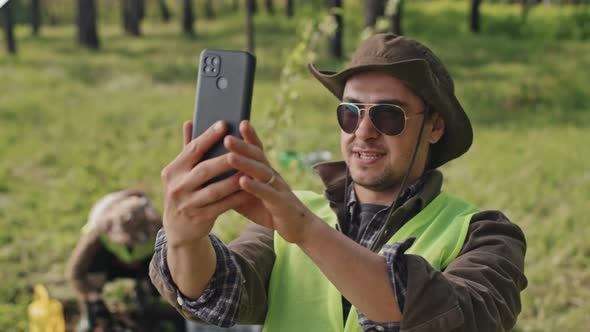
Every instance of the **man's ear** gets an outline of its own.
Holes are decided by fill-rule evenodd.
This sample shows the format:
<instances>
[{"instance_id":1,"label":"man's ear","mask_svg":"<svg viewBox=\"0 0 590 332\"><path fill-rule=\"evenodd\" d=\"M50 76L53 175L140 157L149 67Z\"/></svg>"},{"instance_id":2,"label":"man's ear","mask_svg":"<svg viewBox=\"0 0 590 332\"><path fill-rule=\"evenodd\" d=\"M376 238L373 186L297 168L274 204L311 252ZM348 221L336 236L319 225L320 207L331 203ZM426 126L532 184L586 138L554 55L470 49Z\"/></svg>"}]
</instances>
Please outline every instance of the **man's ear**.
<instances>
[{"instance_id":1,"label":"man's ear","mask_svg":"<svg viewBox=\"0 0 590 332\"><path fill-rule=\"evenodd\" d=\"M440 113L436 112L437 113L434 113L431 120L432 122L432 129L431 129L428 141L430 144L434 144L438 142L441 138L443 135L445 131L445 123Z\"/></svg>"}]
</instances>

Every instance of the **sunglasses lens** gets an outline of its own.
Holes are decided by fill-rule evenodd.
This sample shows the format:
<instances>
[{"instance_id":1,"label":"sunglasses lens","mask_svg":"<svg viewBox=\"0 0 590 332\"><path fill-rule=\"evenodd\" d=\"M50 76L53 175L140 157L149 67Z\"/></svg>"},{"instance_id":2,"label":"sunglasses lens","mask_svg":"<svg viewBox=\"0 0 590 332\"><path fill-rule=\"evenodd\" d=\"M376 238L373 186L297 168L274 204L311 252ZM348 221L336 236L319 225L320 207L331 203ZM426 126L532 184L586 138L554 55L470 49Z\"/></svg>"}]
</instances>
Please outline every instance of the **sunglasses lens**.
<instances>
[{"instance_id":1,"label":"sunglasses lens","mask_svg":"<svg viewBox=\"0 0 590 332\"><path fill-rule=\"evenodd\" d=\"M359 119L359 110L353 105L344 104L340 104L337 108L337 113L338 121L340 126L343 131L349 134L353 133L356 130Z\"/></svg>"},{"instance_id":2,"label":"sunglasses lens","mask_svg":"<svg viewBox=\"0 0 590 332\"><path fill-rule=\"evenodd\" d=\"M383 134L391 136L400 134L403 130L405 125L405 121L404 112L398 107L391 105L374 105L370 110L370 117L375 127Z\"/></svg>"}]
</instances>

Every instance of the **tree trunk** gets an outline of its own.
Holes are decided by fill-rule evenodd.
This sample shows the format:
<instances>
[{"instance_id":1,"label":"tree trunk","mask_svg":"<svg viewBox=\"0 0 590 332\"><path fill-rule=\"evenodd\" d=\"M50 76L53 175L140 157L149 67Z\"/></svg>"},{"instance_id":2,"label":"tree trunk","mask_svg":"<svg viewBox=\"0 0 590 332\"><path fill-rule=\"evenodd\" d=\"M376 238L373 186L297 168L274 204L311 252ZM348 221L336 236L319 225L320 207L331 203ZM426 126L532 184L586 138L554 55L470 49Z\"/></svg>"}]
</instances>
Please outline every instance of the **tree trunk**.
<instances>
[{"instance_id":1,"label":"tree trunk","mask_svg":"<svg viewBox=\"0 0 590 332\"><path fill-rule=\"evenodd\" d=\"M329 47L330 55L341 60L342 56L342 38L343 22L341 13L342 7L342 0L328 0L328 4L332 15L337 25L333 35L329 37Z\"/></svg>"},{"instance_id":2,"label":"tree trunk","mask_svg":"<svg viewBox=\"0 0 590 332\"><path fill-rule=\"evenodd\" d=\"M130 24L129 20L130 16L129 10L129 6L128 4L129 0L120 0L121 2L121 20L123 27L124 31L129 34L130 28Z\"/></svg>"},{"instance_id":3,"label":"tree trunk","mask_svg":"<svg viewBox=\"0 0 590 332\"><path fill-rule=\"evenodd\" d=\"M170 20L171 15L168 7L166 4L165 0L158 0L159 10L160 8L161 17L164 22L169 22Z\"/></svg>"},{"instance_id":4,"label":"tree trunk","mask_svg":"<svg viewBox=\"0 0 590 332\"><path fill-rule=\"evenodd\" d=\"M16 46L14 36L14 30L12 14L12 3L7 1L1 9L0 7L0 13L3 19L2 21L3 23L4 35L5 33L6 50L11 54L16 54Z\"/></svg>"},{"instance_id":5,"label":"tree trunk","mask_svg":"<svg viewBox=\"0 0 590 332\"><path fill-rule=\"evenodd\" d=\"M403 8L404 0L399 0L396 6L395 11L391 17L392 27L392 32L397 35L402 35L402 20Z\"/></svg>"},{"instance_id":6,"label":"tree trunk","mask_svg":"<svg viewBox=\"0 0 590 332\"><path fill-rule=\"evenodd\" d=\"M138 12L139 22L141 22L145 17L145 0L136 0L137 2L136 4Z\"/></svg>"},{"instance_id":7,"label":"tree trunk","mask_svg":"<svg viewBox=\"0 0 590 332\"><path fill-rule=\"evenodd\" d=\"M99 41L96 26L96 20L97 20L95 0L77 0L77 5L76 7L77 13L76 17L78 29L78 42L80 46L96 49L99 49Z\"/></svg>"},{"instance_id":8,"label":"tree trunk","mask_svg":"<svg viewBox=\"0 0 590 332\"><path fill-rule=\"evenodd\" d=\"M211 0L206 0L205 5L205 14L208 20L209 19L213 19L215 16L215 15L213 7L213 1Z\"/></svg>"},{"instance_id":9,"label":"tree trunk","mask_svg":"<svg viewBox=\"0 0 590 332\"><path fill-rule=\"evenodd\" d=\"M274 13L274 5L273 0L267 0L265 1L266 7L266 9L269 14L273 15Z\"/></svg>"},{"instance_id":10,"label":"tree trunk","mask_svg":"<svg viewBox=\"0 0 590 332\"><path fill-rule=\"evenodd\" d=\"M192 6L192 0L182 0L182 29L185 34L192 35L194 34L193 23L194 25L194 16Z\"/></svg>"},{"instance_id":11,"label":"tree trunk","mask_svg":"<svg viewBox=\"0 0 590 332\"><path fill-rule=\"evenodd\" d=\"M384 15L385 7L385 0L365 0L365 27L374 27L376 23L377 18Z\"/></svg>"},{"instance_id":12,"label":"tree trunk","mask_svg":"<svg viewBox=\"0 0 590 332\"><path fill-rule=\"evenodd\" d=\"M127 21L127 33L133 36L140 36L141 34L140 28L141 16L142 11L141 6L142 0L124 0L125 4L127 8L126 13L128 14Z\"/></svg>"},{"instance_id":13,"label":"tree trunk","mask_svg":"<svg viewBox=\"0 0 590 332\"><path fill-rule=\"evenodd\" d=\"M254 7L256 7L252 4L255 3L255 0L246 0L246 21L247 43L247 50L253 54L254 54L255 47L254 34L254 26L253 19L254 11Z\"/></svg>"},{"instance_id":14,"label":"tree trunk","mask_svg":"<svg viewBox=\"0 0 590 332\"><path fill-rule=\"evenodd\" d=\"M247 10L249 10L253 15L257 13L258 9L257 1L255 0L246 0L246 4Z\"/></svg>"},{"instance_id":15,"label":"tree trunk","mask_svg":"<svg viewBox=\"0 0 590 332\"><path fill-rule=\"evenodd\" d=\"M535 1L533 0L521 0L522 7L521 16L523 21L525 21L527 19L529 12L529 11L531 8L535 3Z\"/></svg>"},{"instance_id":16,"label":"tree trunk","mask_svg":"<svg viewBox=\"0 0 590 332\"><path fill-rule=\"evenodd\" d=\"M41 15L40 4L40 0L31 0L31 16L32 32L34 36L38 36L41 23Z\"/></svg>"},{"instance_id":17,"label":"tree trunk","mask_svg":"<svg viewBox=\"0 0 590 332\"><path fill-rule=\"evenodd\" d=\"M294 13L294 0L287 0L286 3L286 16L289 17L293 17Z\"/></svg>"},{"instance_id":18,"label":"tree trunk","mask_svg":"<svg viewBox=\"0 0 590 332\"><path fill-rule=\"evenodd\" d=\"M471 0L471 11L470 24L470 28L471 32L476 33L480 32L480 14L479 7L481 3L481 0Z\"/></svg>"}]
</instances>

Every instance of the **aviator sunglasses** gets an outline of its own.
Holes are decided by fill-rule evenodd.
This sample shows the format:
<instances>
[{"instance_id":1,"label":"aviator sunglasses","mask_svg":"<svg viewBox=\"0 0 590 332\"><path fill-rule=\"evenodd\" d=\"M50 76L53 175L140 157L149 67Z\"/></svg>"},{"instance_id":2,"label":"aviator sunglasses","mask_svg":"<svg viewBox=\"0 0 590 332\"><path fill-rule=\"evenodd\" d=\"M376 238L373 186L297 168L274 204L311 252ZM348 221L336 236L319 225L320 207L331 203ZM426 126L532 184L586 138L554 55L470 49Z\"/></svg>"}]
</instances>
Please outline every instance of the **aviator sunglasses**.
<instances>
[{"instance_id":1,"label":"aviator sunglasses","mask_svg":"<svg viewBox=\"0 0 590 332\"><path fill-rule=\"evenodd\" d=\"M355 132L359 125L363 110L366 110L373 126L383 135L392 136L400 135L406 127L406 122L409 118L426 113L424 112L416 113L410 116L408 116L402 107L392 104L370 104L350 103L344 102L337 105L337 116L340 127L346 133L351 134ZM362 110L359 106L363 106Z\"/></svg>"}]
</instances>

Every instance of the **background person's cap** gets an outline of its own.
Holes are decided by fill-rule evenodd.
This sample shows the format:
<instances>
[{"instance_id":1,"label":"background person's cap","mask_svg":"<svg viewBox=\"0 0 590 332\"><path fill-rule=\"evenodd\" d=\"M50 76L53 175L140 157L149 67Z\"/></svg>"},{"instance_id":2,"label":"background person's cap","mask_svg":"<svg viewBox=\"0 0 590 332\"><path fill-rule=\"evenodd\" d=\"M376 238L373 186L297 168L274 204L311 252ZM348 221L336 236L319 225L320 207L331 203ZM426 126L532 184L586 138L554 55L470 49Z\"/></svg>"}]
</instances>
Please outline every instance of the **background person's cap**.
<instances>
[{"instance_id":1,"label":"background person's cap","mask_svg":"<svg viewBox=\"0 0 590 332\"><path fill-rule=\"evenodd\" d=\"M354 74L367 71L377 71L389 74L399 79L416 94L425 100L428 105L441 114L445 122L445 133L439 141L432 146L428 168L436 168L451 160L460 156L468 150L472 143L473 133L470 122L465 112L454 94L454 83L448 72L438 57L424 45L415 40L390 33L372 35L360 44L353 55L349 64L341 72L320 71L312 64L308 65L311 72L334 96L341 100L346 81Z\"/></svg>"}]
</instances>

